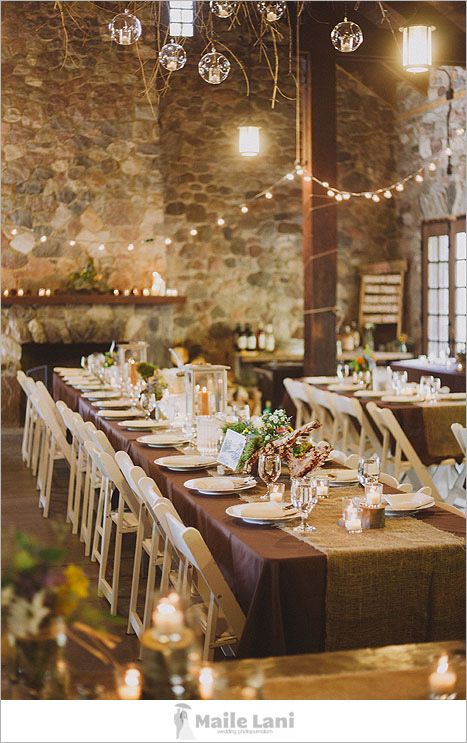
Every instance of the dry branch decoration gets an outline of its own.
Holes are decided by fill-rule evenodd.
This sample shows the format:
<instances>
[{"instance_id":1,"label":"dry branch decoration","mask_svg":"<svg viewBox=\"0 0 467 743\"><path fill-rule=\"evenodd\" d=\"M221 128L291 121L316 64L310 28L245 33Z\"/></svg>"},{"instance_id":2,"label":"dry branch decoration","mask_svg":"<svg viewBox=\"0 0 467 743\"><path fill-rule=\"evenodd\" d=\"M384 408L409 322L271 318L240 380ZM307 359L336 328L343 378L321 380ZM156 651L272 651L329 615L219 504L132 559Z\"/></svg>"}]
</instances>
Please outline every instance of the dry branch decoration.
<instances>
[{"instance_id":1,"label":"dry branch decoration","mask_svg":"<svg viewBox=\"0 0 467 743\"><path fill-rule=\"evenodd\" d=\"M238 2L231 17L227 19L217 19L211 11L209 1L194 2L194 38L177 37L177 41L188 52L189 56L199 58L214 45L222 49L239 68L244 79L246 96L250 96L250 83L248 66L234 50L229 34L233 41L236 33L240 32L242 42L250 55L256 54L256 62L265 66L272 80L271 107L275 107L278 97L288 100L295 100L282 90L280 81L283 77L293 81L293 87L297 88L296 72L293 63L293 42L289 7L279 22L268 22L260 11L256 2ZM164 69L159 60L159 50L170 41L168 2L146 1L148 2L128 2L125 6L131 13L142 17L144 40L134 43L135 55L129 58L129 64L136 62L142 83L141 95L146 97L155 118L157 114L153 106L168 92L173 74L193 74L187 71L174 73ZM108 2L80 2L55 0L53 7L59 18L63 42L63 56L62 67L74 66L73 47L76 42L76 31L81 32L83 43L90 37L84 23L85 17L89 18L89 5L96 9L96 34L104 38L103 30L114 15L122 10L120 3ZM300 17L306 4L302 0L294 4L296 18ZM287 47L285 69L281 70L280 46ZM105 37L111 44L109 35L105 30Z\"/></svg>"},{"instance_id":2,"label":"dry branch decoration","mask_svg":"<svg viewBox=\"0 0 467 743\"><path fill-rule=\"evenodd\" d=\"M288 465L291 477L302 477L313 470L321 466L327 458L332 448L329 444L322 442L316 445L310 442L307 451L301 456L296 456L293 451L296 444L300 437L308 435L314 430L317 430L321 425L319 421L315 420L307 423L298 429L280 438L269 442L253 453L246 463L244 468L244 472L249 473L262 454L278 454L281 458Z\"/></svg>"}]
</instances>

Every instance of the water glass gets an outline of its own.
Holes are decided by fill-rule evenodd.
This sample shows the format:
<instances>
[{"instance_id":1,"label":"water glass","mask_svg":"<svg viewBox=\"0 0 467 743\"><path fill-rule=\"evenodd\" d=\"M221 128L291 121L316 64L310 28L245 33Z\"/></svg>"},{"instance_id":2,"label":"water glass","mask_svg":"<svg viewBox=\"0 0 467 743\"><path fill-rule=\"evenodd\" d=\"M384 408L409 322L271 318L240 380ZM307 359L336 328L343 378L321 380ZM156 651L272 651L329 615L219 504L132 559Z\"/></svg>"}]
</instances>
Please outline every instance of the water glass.
<instances>
[{"instance_id":1,"label":"water glass","mask_svg":"<svg viewBox=\"0 0 467 743\"><path fill-rule=\"evenodd\" d=\"M280 478L281 470L281 459L279 455L275 454L262 454L259 456L258 467L258 472L259 476L267 486L267 493L261 496L259 500L270 500L271 485Z\"/></svg>"},{"instance_id":2,"label":"water glass","mask_svg":"<svg viewBox=\"0 0 467 743\"><path fill-rule=\"evenodd\" d=\"M434 381L433 375L421 375L419 383L419 388L420 394L426 397L429 397L431 392L431 386Z\"/></svg>"},{"instance_id":3,"label":"water glass","mask_svg":"<svg viewBox=\"0 0 467 743\"><path fill-rule=\"evenodd\" d=\"M402 394L406 386L408 379L407 372L403 371L393 371L391 381L393 392L397 395Z\"/></svg>"},{"instance_id":4,"label":"water glass","mask_svg":"<svg viewBox=\"0 0 467 743\"><path fill-rule=\"evenodd\" d=\"M351 372L350 368L348 364L344 364L340 363L337 366L337 375L341 383L345 382L345 380L349 378L351 373Z\"/></svg>"},{"instance_id":5,"label":"water glass","mask_svg":"<svg viewBox=\"0 0 467 743\"><path fill-rule=\"evenodd\" d=\"M306 523L308 517L318 501L316 490L311 481L304 478L294 478L291 482L291 501L299 513L301 520L301 524L294 528L294 532L301 534L306 534L316 531L316 527Z\"/></svg>"},{"instance_id":6,"label":"water glass","mask_svg":"<svg viewBox=\"0 0 467 743\"><path fill-rule=\"evenodd\" d=\"M251 416L250 407L248 404L240 405L242 404L233 404L233 414L239 422L245 422L249 421Z\"/></svg>"},{"instance_id":7,"label":"water glass","mask_svg":"<svg viewBox=\"0 0 467 743\"><path fill-rule=\"evenodd\" d=\"M147 392L142 392L139 397L139 405L145 414L145 418L149 419L153 410L156 408L156 401L155 394Z\"/></svg>"},{"instance_id":8,"label":"water glass","mask_svg":"<svg viewBox=\"0 0 467 743\"><path fill-rule=\"evenodd\" d=\"M370 483L374 483L378 482L380 471L380 462L379 458L376 454L374 457L368 458L360 458L358 465L358 481L363 486Z\"/></svg>"},{"instance_id":9,"label":"water glass","mask_svg":"<svg viewBox=\"0 0 467 743\"><path fill-rule=\"evenodd\" d=\"M217 456L220 432L220 421L214 416L196 416L196 434L197 446L199 453L203 456Z\"/></svg>"},{"instance_id":10,"label":"water glass","mask_svg":"<svg viewBox=\"0 0 467 743\"><path fill-rule=\"evenodd\" d=\"M429 402L436 403L441 387L441 378L433 378L431 385L430 383Z\"/></svg>"}]
</instances>

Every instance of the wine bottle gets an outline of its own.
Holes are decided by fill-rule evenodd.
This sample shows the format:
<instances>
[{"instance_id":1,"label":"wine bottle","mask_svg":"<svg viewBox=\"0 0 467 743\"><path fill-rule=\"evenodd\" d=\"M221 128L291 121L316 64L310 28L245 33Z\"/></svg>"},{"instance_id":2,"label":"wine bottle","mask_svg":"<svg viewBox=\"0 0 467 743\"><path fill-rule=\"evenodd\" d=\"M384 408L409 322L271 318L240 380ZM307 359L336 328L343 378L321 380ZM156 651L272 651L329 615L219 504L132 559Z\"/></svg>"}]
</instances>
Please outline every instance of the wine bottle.
<instances>
[{"instance_id":1,"label":"wine bottle","mask_svg":"<svg viewBox=\"0 0 467 743\"><path fill-rule=\"evenodd\" d=\"M251 351L255 351L257 346L256 335L249 324L248 323L246 331L247 337L247 350Z\"/></svg>"},{"instance_id":2,"label":"wine bottle","mask_svg":"<svg viewBox=\"0 0 467 743\"><path fill-rule=\"evenodd\" d=\"M247 346L247 338L246 329L242 328L240 330L240 334L239 334L237 347L239 351L241 351L246 350Z\"/></svg>"},{"instance_id":3,"label":"wine bottle","mask_svg":"<svg viewBox=\"0 0 467 743\"><path fill-rule=\"evenodd\" d=\"M257 337L257 346L258 350L262 351L265 350L266 346L266 336L263 323L258 324Z\"/></svg>"},{"instance_id":4,"label":"wine bottle","mask_svg":"<svg viewBox=\"0 0 467 743\"><path fill-rule=\"evenodd\" d=\"M269 352L273 352L275 349L275 338L272 324L268 324L266 327L266 348L265 350Z\"/></svg>"}]
</instances>

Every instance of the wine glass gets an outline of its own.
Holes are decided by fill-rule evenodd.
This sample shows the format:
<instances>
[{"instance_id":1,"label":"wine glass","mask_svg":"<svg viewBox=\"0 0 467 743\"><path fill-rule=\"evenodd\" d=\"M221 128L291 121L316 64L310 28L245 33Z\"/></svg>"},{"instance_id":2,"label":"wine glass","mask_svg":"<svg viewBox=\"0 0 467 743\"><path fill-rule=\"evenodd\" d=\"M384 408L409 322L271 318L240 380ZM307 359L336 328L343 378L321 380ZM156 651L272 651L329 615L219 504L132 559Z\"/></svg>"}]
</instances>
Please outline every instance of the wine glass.
<instances>
[{"instance_id":1,"label":"wine glass","mask_svg":"<svg viewBox=\"0 0 467 743\"><path fill-rule=\"evenodd\" d=\"M378 482L380 473L380 458L375 454L373 457L367 458L363 457L359 459L358 466L358 480L361 485Z\"/></svg>"},{"instance_id":2,"label":"wine glass","mask_svg":"<svg viewBox=\"0 0 467 743\"><path fill-rule=\"evenodd\" d=\"M431 386L434 381L433 375L421 375L419 382L419 386L420 394L425 396L429 396L431 391Z\"/></svg>"},{"instance_id":3,"label":"wine glass","mask_svg":"<svg viewBox=\"0 0 467 743\"><path fill-rule=\"evenodd\" d=\"M337 367L337 375L340 381L340 383L344 383L346 379L350 376L350 368L348 364L345 364L339 363Z\"/></svg>"},{"instance_id":4,"label":"wine glass","mask_svg":"<svg viewBox=\"0 0 467 743\"><path fill-rule=\"evenodd\" d=\"M260 499L266 501L270 499L270 491L272 483L279 479L281 472L281 459L279 455L275 454L261 454L258 463L258 472L259 476L267 486L267 493L261 496Z\"/></svg>"},{"instance_id":5,"label":"wine glass","mask_svg":"<svg viewBox=\"0 0 467 743\"><path fill-rule=\"evenodd\" d=\"M142 392L139 398L139 403L141 407L145 414L145 418L149 419L152 412L156 408L156 403L155 394L147 392Z\"/></svg>"},{"instance_id":6,"label":"wine glass","mask_svg":"<svg viewBox=\"0 0 467 743\"><path fill-rule=\"evenodd\" d=\"M430 402L432 403L436 403L439 393L441 389L441 379L435 377L431 383L430 386Z\"/></svg>"},{"instance_id":7,"label":"wine glass","mask_svg":"<svg viewBox=\"0 0 467 743\"><path fill-rule=\"evenodd\" d=\"M316 527L305 523L308 517L318 501L318 497L316 493L316 489L312 482L304 478L293 478L291 482L291 501L299 513L301 520L301 524L293 529L294 533L305 534L316 531Z\"/></svg>"}]
</instances>

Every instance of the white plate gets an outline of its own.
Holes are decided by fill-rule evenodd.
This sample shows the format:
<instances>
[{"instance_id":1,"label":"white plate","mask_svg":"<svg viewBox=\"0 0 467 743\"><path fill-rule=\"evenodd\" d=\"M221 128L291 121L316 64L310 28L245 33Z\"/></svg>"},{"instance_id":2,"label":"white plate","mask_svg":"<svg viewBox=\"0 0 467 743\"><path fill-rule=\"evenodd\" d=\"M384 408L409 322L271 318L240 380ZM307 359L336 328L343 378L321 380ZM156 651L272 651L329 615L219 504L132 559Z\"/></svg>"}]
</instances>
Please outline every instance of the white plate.
<instances>
[{"instance_id":1,"label":"white plate","mask_svg":"<svg viewBox=\"0 0 467 743\"><path fill-rule=\"evenodd\" d=\"M140 437L136 439L137 442L153 448L166 448L180 445L189 441L189 437L182 435L178 435L172 432L163 432Z\"/></svg>"},{"instance_id":2,"label":"white plate","mask_svg":"<svg viewBox=\"0 0 467 743\"><path fill-rule=\"evenodd\" d=\"M65 373L63 374L72 373L81 373L81 374L85 373L85 370L81 367L54 367L53 371L57 373Z\"/></svg>"},{"instance_id":3,"label":"white plate","mask_svg":"<svg viewBox=\"0 0 467 743\"><path fill-rule=\"evenodd\" d=\"M96 401L107 400L112 399L116 399L120 397L120 393L116 391L115 392L109 391L101 391L97 390L97 391L86 392L81 396L85 399Z\"/></svg>"},{"instance_id":4,"label":"white plate","mask_svg":"<svg viewBox=\"0 0 467 743\"><path fill-rule=\"evenodd\" d=\"M256 481L252 479L240 477L202 477L189 480L184 483L185 487L191 490L195 490L203 494L211 495L231 493L235 493L250 489L256 486Z\"/></svg>"},{"instance_id":5,"label":"white plate","mask_svg":"<svg viewBox=\"0 0 467 743\"><path fill-rule=\"evenodd\" d=\"M132 401L128 399L122 398L106 400L98 400L92 403L95 407L110 409L121 409L128 408L132 407Z\"/></svg>"},{"instance_id":6,"label":"white plate","mask_svg":"<svg viewBox=\"0 0 467 743\"><path fill-rule=\"evenodd\" d=\"M386 511L392 513L411 513L433 507L435 504L435 500L430 496L425 495L421 493L402 493L400 494L384 494L383 499L386 505Z\"/></svg>"},{"instance_id":7,"label":"white plate","mask_svg":"<svg viewBox=\"0 0 467 743\"><path fill-rule=\"evenodd\" d=\"M242 520L248 523L259 524L272 524L279 523L297 518L297 509L285 509L285 505L270 502L256 503L244 503L228 507L225 512L234 518Z\"/></svg>"},{"instance_id":8,"label":"white plate","mask_svg":"<svg viewBox=\"0 0 467 743\"><path fill-rule=\"evenodd\" d=\"M182 454L173 456L163 457L155 460L155 463L168 469L175 471L188 471L198 469L202 469L217 465L216 460L211 457L196 455L185 455Z\"/></svg>"},{"instance_id":9,"label":"white plate","mask_svg":"<svg viewBox=\"0 0 467 743\"><path fill-rule=\"evenodd\" d=\"M442 395L444 394L439 395L438 400L439 401L441 402L447 400L445 401L456 400L465 400L466 398L466 393L464 392L455 392Z\"/></svg>"},{"instance_id":10,"label":"white plate","mask_svg":"<svg viewBox=\"0 0 467 743\"><path fill-rule=\"evenodd\" d=\"M169 427L169 423L166 421L159 421L144 419L138 419L136 420L125 420L118 423L119 427L127 428L130 430L136 431L140 430L145 431L154 431L160 429L165 429Z\"/></svg>"},{"instance_id":11,"label":"white plate","mask_svg":"<svg viewBox=\"0 0 467 743\"><path fill-rule=\"evenodd\" d=\"M126 419L130 417L134 417L136 418L141 415L141 411L136 409L112 410L102 409L97 412L97 416L110 420L119 420Z\"/></svg>"},{"instance_id":12,"label":"white plate","mask_svg":"<svg viewBox=\"0 0 467 743\"><path fill-rule=\"evenodd\" d=\"M83 382L84 383L75 384L71 385L75 388L81 391L98 391L96 390L105 391L109 391L109 388L99 383L91 382L87 383Z\"/></svg>"},{"instance_id":13,"label":"white plate","mask_svg":"<svg viewBox=\"0 0 467 743\"><path fill-rule=\"evenodd\" d=\"M334 376L311 376L307 377L304 377L303 380L305 383L312 384L319 384L323 385L330 384L335 384L339 382L339 378Z\"/></svg>"},{"instance_id":14,"label":"white plate","mask_svg":"<svg viewBox=\"0 0 467 743\"><path fill-rule=\"evenodd\" d=\"M362 390L362 385L356 384L331 384L328 389L331 391L342 392L351 392L353 391Z\"/></svg>"},{"instance_id":15,"label":"white plate","mask_svg":"<svg viewBox=\"0 0 467 743\"><path fill-rule=\"evenodd\" d=\"M354 396L358 398L381 398L384 394L385 393L381 391L369 390L357 390Z\"/></svg>"},{"instance_id":16,"label":"white plate","mask_svg":"<svg viewBox=\"0 0 467 743\"><path fill-rule=\"evenodd\" d=\"M424 401L424 396L420 395L384 395L381 399L382 402L395 403L420 403Z\"/></svg>"}]
</instances>

